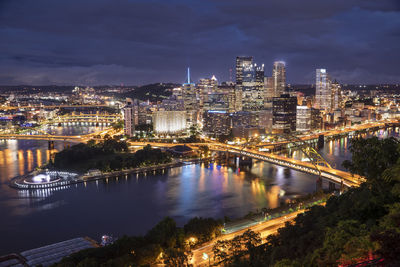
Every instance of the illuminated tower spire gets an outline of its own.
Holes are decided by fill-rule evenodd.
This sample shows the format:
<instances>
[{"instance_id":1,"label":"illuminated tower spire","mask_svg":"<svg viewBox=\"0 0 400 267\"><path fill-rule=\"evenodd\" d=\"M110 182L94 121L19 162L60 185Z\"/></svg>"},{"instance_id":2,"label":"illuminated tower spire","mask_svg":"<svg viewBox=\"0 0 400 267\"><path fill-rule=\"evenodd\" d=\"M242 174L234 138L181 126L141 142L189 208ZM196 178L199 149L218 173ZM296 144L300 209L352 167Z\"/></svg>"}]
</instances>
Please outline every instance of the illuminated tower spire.
<instances>
[{"instance_id":1,"label":"illuminated tower spire","mask_svg":"<svg viewBox=\"0 0 400 267\"><path fill-rule=\"evenodd\" d=\"M187 83L190 84L190 67L188 67L187 70Z\"/></svg>"}]
</instances>

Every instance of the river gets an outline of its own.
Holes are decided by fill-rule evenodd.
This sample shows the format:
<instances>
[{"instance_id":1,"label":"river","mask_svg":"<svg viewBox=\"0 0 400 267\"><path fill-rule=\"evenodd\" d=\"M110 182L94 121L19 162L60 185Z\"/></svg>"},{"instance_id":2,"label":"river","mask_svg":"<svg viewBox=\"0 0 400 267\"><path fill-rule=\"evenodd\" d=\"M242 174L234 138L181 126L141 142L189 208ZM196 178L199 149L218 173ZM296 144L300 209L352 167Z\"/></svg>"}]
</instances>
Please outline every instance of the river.
<instances>
[{"instance_id":1,"label":"river","mask_svg":"<svg viewBox=\"0 0 400 267\"><path fill-rule=\"evenodd\" d=\"M10 188L7 184L11 178L26 173L43 164L48 160L47 141L17 140L0 141L0 210L2 217L0 221L0 255L12 252L17 252L79 236L88 236L98 240L102 234L107 233L115 236L143 234L164 217L171 216L181 225L194 216L221 218L225 216L235 218L243 216L249 212L266 207L275 208L286 198L313 192L316 186L316 176L310 175L264 162L255 162L251 168L236 169L216 164L196 164L170 169L167 173L154 175L140 176L132 175L51 190L21 191ZM337 141L331 144L327 143L321 152L327 157L333 159L339 165L342 160L348 156L347 145ZM76 126L48 129L63 134L80 134L92 131L89 126L80 126L80 131ZM59 150L63 149L64 142L56 142L55 147Z\"/></svg>"}]
</instances>

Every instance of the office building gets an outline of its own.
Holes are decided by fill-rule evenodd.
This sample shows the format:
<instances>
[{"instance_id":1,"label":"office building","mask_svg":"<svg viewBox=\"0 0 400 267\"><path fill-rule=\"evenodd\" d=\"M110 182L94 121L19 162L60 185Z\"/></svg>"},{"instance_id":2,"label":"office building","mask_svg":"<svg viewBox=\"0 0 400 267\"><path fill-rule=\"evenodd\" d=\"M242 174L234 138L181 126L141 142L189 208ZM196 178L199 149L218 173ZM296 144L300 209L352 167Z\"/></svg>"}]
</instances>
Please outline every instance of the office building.
<instances>
[{"instance_id":1,"label":"office building","mask_svg":"<svg viewBox=\"0 0 400 267\"><path fill-rule=\"evenodd\" d=\"M231 120L230 115L228 112L224 111L220 111L208 110L210 111L205 111L203 117L203 132L208 135L210 136L214 136L227 135L230 133L231 129Z\"/></svg>"},{"instance_id":2,"label":"office building","mask_svg":"<svg viewBox=\"0 0 400 267\"><path fill-rule=\"evenodd\" d=\"M318 130L322 129L322 120L321 113L319 109L311 108L311 130Z\"/></svg>"},{"instance_id":3,"label":"office building","mask_svg":"<svg viewBox=\"0 0 400 267\"><path fill-rule=\"evenodd\" d=\"M237 95L236 93L234 84L230 83L222 83L222 84L218 86L218 92L224 94L226 94L228 99L228 111L231 113L242 109L237 109L237 101L236 99ZM241 98L240 96L240 100L241 102Z\"/></svg>"},{"instance_id":4,"label":"office building","mask_svg":"<svg viewBox=\"0 0 400 267\"><path fill-rule=\"evenodd\" d=\"M256 111L240 111L232 114L232 125L234 128L239 127L258 127L258 112Z\"/></svg>"},{"instance_id":5,"label":"office building","mask_svg":"<svg viewBox=\"0 0 400 267\"><path fill-rule=\"evenodd\" d=\"M135 126L139 124L139 115L138 117L139 109L139 105L137 99L133 100L130 98L126 98L126 103L124 109L123 107L124 123L124 134L130 137L134 136L135 134Z\"/></svg>"},{"instance_id":6,"label":"office building","mask_svg":"<svg viewBox=\"0 0 400 267\"><path fill-rule=\"evenodd\" d=\"M331 83L331 111L335 110L341 107L342 101L341 85L335 80L335 81Z\"/></svg>"},{"instance_id":7,"label":"office building","mask_svg":"<svg viewBox=\"0 0 400 267\"><path fill-rule=\"evenodd\" d=\"M274 97L279 97L286 92L286 71L285 62L281 61L275 61L273 67L273 74L272 72L273 81Z\"/></svg>"},{"instance_id":8,"label":"office building","mask_svg":"<svg viewBox=\"0 0 400 267\"><path fill-rule=\"evenodd\" d=\"M296 130L296 115L297 99L296 97L292 97L288 94L284 94L279 97L274 97L273 100L272 112L273 112L273 122L272 128L273 126L273 132L278 133L288 133L292 132Z\"/></svg>"},{"instance_id":9,"label":"office building","mask_svg":"<svg viewBox=\"0 0 400 267\"><path fill-rule=\"evenodd\" d=\"M194 83L191 82L190 75L190 70L188 67L187 74L187 82L182 85L182 95L184 106L184 108L186 112L186 125L188 129L191 125L198 123L197 122L197 121L199 110L200 97L198 93L197 89Z\"/></svg>"},{"instance_id":10,"label":"office building","mask_svg":"<svg viewBox=\"0 0 400 267\"><path fill-rule=\"evenodd\" d=\"M310 108L306 106L297 106L296 111L296 131L302 132L306 132L311 130L311 108Z\"/></svg>"},{"instance_id":11,"label":"office building","mask_svg":"<svg viewBox=\"0 0 400 267\"><path fill-rule=\"evenodd\" d=\"M186 130L186 112L184 111L156 111L153 115L153 129L155 133L162 134L175 134L180 133Z\"/></svg>"},{"instance_id":12,"label":"office building","mask_svg":"<svg viewBox=\"0 0 400 267\"><path fill-rule=\"evenodd\" d=\"M197 85L197 90L200 96L200 100L199 105L201 107L205 106L204 105L208 100L208 95L216 93L218 93L218 81L215 76L212 76L212 78L204 78L200 79Z\"/></svg>"},{"instance_id":13,"label":"office building","mask_svg":"<svg viewBox=\"0 0 400 267\"><path fill-rule=\"evenodd\" d=\"M264 65L258 65L253 62L253 57L236 57L236 91L237 89L236 98L236 110L258 110L263 107L264 97ZM240 98L238 94L242 93L241 100L241 108L238 103Z\"/></svg>"},{"instance_id":14,"label":"office building","mask_svg":"<svg viewBox=\"0 0 400 267\"><path fill-rule=\"evenodd\" d=\"M273 118L272 105L272 101L271 103L271 107L263 110L260 110L258 113L258 122L259 128L263 129L266 131L264 132L270 133L272 132Z\"/></svg>"},{"instance_id":15,"label":"office building","mask_svg":"<svg viewBox=\"0 0 400 267\"><path fill-rule=\"evenodd\" d=\"M327 69L316 69L316 82L315 87L316 85L315 102L315 108L326 111L328 111L331 109L332 101L332 95L330 82L328 74L326 70Z\"/></svg>"},{"instance_id":16,"label":"office building","mask_svg":"<svg viewBox=\"0 0 400 267\"><path fill-rule=\"evenodd\" d=\"M271 102L272 104L272 98L275 97L276 97L274 90L274 81L273 77L264 77L264 103L268 103Z\"/></svg>"},{"instance_id":17,"label":"office building","mask_svg":"<svg viewBox=\"0 0 400 267\"><path fill-rule=\"evenodd\" d=\"M243 80L241 88L242 88L242 106L243 110L252 110L254 105L255 105L255 95L254 97L255 89L255 67L253 64L249 65L244 66L243 71Z\"/></svg>"},{"instance_id":18,"label":"office building","mask_svg":"<svg viewBox=\"0 0 400 267\"><path fill-rule=\"evenodd\" d=\"M253 63L253 57L238 57L240 56L236 57L236 86L240 89L242 89L244 77L245 75L245 69L248 69Z\"/></svg>"},{"instance_id":19,"label":"office building","mask_svg":"<svg viewBox=\"0 0 400 267\"><path fill-rule=\"evenodd\" d=\"M254 108L252 109L258 110L262 108L263 107L264 99L264 76L265 78L264 64L260 66L255 65L255 79L253 93Z\"/></svg>"}]
</instances>

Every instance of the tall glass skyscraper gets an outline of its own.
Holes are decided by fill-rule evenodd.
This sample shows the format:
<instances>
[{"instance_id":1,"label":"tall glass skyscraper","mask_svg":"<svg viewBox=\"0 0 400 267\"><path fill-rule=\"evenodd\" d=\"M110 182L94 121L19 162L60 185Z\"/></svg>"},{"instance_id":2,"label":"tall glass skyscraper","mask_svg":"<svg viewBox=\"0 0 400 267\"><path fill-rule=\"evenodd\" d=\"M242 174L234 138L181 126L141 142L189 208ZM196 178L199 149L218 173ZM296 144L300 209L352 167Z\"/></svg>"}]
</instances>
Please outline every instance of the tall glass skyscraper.
<instances>
[{"instance_id":1,"label":"tall glass skyscraper","mask_svg":"<svg viewBox=\"0 0 400 267\"><path fill-rule=\"evenodd\" d=\"M316 69L316 79L315 108L323 110L327 110L331 109L331 105L332 101L331 98L332 96L330 83L328 75L326 69Z\"/></svg>"},{"instance_id":2,"label":"tall glass skyscraper","mask_svg":"<svg viewBox=\"0 0 400 267\"><path fill-rule=\"evenodd\" d=\"M240 56L236 57L236 85L241 88L242 84L243 86L244 74L244 70L249 68L253 63L253 57L238 57Z\"/></svg>"},{"instance_id":3,"label":"tall glass skyscraper","mask_svg":"<svg viewBox=\"0 0 400 267\"><path fill-rule=\"evenodd\" d=\"M242 106L243 110L258 110L263 107L264 93L264 65L253 64L253 57L236 57L236 89L242 92Z\"/></svg>"},{"instance_id":4,"label":"tall glass skyscraper","mask_svg":"<svg viewBox=\"0 0 400 267\"><path fill-rule=\"evenodd\" d=\"M251 72L248 71L251 70L253 63L253 57L242 57L238 56L237 58L236 56L236 84L235 88L236 104L236 109L237 111L242 110L243 106L243 99L245 99L244 94L244 84L246 85L251 75Z\"/></svg>"},{"instance_id":5,"label":"tall glass skyscraper","mask_svg":"<svg viewBox=\"0 0 400 267\"><path fill-rule=\"evenodd\" d=\"M280 97L281 95L285 93L286 83L286 75L285 62L281 61L275 61L273 67L273 74L272 72L273 79L274 97Z\"/></svg>"}]
</instances>

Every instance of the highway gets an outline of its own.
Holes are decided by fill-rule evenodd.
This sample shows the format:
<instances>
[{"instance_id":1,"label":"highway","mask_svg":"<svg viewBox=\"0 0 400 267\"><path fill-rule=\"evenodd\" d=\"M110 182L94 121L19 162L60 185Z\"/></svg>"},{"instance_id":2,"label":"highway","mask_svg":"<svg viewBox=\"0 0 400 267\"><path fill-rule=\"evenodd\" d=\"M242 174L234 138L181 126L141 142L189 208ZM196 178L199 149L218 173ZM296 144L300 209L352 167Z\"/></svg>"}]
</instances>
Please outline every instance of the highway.
<instances>
[{"instance_id":1,"label":"highway","mask_svg":"<svg viewBox=\"0 0 400 267\"><path fill-rule=\"evenodd\" d=\"M210 259L210 263L214 263L214 255L212 250L215 243L220 240L230 240L237 236L242 234L249 229L257 233L260 233L262 239L262 243L266 243L266 237L277 232L278 229L284 227L286 222L290 222L299 214L305 212L302 210L291 213L286 216L281 217L269 220L255 225L242 230L221 236L211 241L204 244L200 247L192 251L193 255L191 262L194 266L208 266L209 260L203 258L203 253L206 253Z\"/></svg>"}]
</instances>

